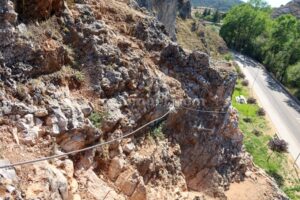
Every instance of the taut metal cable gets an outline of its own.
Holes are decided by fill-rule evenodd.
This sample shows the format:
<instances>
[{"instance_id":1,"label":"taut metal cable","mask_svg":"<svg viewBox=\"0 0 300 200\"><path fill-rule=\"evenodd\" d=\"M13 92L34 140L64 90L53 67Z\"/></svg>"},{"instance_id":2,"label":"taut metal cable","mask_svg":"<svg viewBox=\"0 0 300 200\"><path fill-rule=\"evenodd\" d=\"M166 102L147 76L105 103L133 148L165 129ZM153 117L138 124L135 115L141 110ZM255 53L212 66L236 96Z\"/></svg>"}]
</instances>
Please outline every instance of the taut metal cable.
<instances>
[{"instance_id":1,"label":"taut metal cable","mask_svg":"<svg viewBox=\"0 0 300 200\"><path fill-rule=\"evenodd\" d=\"M221 114L227 114L228 112L223 111L219 111L205 110L196 109L190 108L183 106L181 106L177 108L181 109L179 108L193 111L196 111L204 113L208 113Z\"/></svg>"},{"instance_id":2,"label":"taut metal cable","mask_svg":"<svg viewBox=\"0 0 300 200\"><path fill-rule=\"evenodd\" d=\"M116 141L127 137L134 134L143 129L151 124L160 120L164 118L170 113L174 110L174 107L171 107L168 112L167 112L163 115L147 123L135 130L118 138L102 143L98 144L92 146L77 150L72 151L58 155L55 155L32 160L19 162L6 165L0 166L0 169L7 168L24 165L31 164L44 161L51 160L58 158L66 157L66 156L70 155L75 154L93 149L104 145L110 144Z\"/></svg>"}]
</instances>

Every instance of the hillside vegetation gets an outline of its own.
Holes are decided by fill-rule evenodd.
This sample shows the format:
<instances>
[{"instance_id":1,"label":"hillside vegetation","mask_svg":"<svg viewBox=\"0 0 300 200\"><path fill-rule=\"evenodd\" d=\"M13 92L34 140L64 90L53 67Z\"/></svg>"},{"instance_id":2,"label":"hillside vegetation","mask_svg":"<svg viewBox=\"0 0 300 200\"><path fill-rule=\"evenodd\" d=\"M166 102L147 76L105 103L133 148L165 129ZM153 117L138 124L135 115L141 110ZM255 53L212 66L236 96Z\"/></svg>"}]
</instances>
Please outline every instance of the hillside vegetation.
<instances>
[{"instance_id":1,"label":"hillside vegetation","mask_svg":"<svg viewBox=\"0 0 300 200\"><path fill-rule=\"evenodd\" d=\"M294 94L299 94L300 83L299 76L297 75L300 70L300 24L296 17L289 15L283 15L275 19L271 17L272 9L263 1L255 1L255 3L251 3L244 4L236 7L229 11L225 19L222 27L220 33L223 38L229 47L258 60L264 64L270 72L274 74L276 78L288 87L290 87Z\"/></svg>"},{"instance_id":2,"label":"hillside vegetation","mask_svg":"<svg viewBox=\"0 0 300 200\"><path fill-rule=\"evenodd\" d=\"M192 5L194 6L209 7L221 10L222 11L227 11L236 5L243 3L241 0L192 0Z\"/></svg>"},{"instance_id":3,"label":"hillside vegetation","mask_svg":"<svg viewBox=\"0 0 300 200\"><path fill-rule=\"evenodd\" d=\"M191 50L200 50L206 53L215 58L221 57L223 55L227 53L227 48L226 44L223 39L219 36L218 31L218 27L211 25L205 25L193 19L181 20L183 19L177 19L177 35L178 43L181 44L183 48Z\"/></svg>"}]
</instances>

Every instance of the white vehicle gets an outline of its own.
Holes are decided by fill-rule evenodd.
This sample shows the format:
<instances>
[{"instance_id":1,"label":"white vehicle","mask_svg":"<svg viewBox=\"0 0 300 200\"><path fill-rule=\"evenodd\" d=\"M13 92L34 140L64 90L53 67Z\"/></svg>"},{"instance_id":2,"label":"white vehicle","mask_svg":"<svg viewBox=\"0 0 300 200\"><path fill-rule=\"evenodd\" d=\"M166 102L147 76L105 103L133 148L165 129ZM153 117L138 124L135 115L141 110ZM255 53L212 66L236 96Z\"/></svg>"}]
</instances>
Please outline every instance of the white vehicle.
<instances>
[{"instance_id":1,"label":"white vehicle","mask_svg":"<svg viewBox=\"0 0 300 200\"><path fill-rule=\"evenodd\" d=\"M236 97L236 102L240 103L241 104L247 104L247 102L246 98L242 95Z\"/></svg>"}]
</instances>

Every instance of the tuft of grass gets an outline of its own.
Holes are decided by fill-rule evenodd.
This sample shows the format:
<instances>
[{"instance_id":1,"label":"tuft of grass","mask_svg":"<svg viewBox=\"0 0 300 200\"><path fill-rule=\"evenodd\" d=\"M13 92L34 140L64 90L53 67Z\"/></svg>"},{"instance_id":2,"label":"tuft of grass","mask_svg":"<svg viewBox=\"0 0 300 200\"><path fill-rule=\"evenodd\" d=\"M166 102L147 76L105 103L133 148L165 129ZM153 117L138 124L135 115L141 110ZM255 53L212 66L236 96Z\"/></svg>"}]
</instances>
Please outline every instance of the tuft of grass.
<instances>
[{"instance_id":1,"label":"tuft of grass","mask_svg":"<svg viewBox=\"0 0 300 200\"><path fill-rule=\"evenodd\" d=\"M27 96L27 90L25 86L21 84L18 84L16 90L16 95L15 93L16 98L17 98L21 101L25 100Z\"/></svg>"},{"instance_id":2,"label":"tuft of grass","mask_svg":"<svg viewBox=\"0 0 300 200\"><path fill-rule=\"evenodd\" d=\"M102 122L104 120L105 116L105 114L100 112L93 112L89 117L89 119L95 127L100 128L101 128Z\"/></svg>"},{"instance_id":3,"label":"tuft of grass","mask_svg":"<svg viewBox=\"0 0 300 200\"><path fill-rule=\"evenodd\" d=\"M300 187L300 183L298 183L299 185L290 187L286 187L282 190L292 199L300 199Z\"/></svg>"},{"instance_id":4,"label":"tuft of grass","mask_svg":"<svg viewBox=\"0 0 300 200\"><path fill-rule=\"evenodd\" d=\"M224 55L224 59L227 61L229 61L233 60L233 56L232 53L228 53Z\"/></svg>"},{"instance_id":5,"label":"tuft of grass","mask_svg":"<svg viewBox=\"0 0 300 200\"><path fill-rule=\"evenodd\" d=\"M164 124L162 122L161 124L155 125L150 132L150 136L153 138L161 140L165 138L165 136L163 132L163 128Z\"/></svg>"},{"instance_id":6,"label":"tuft of grass","mask_svg":"<svg viewBox=\"0 0 300 200\"><path fill-rule=\"evenodd\" d=\"M79 71L75 71L74 76L76 79L76 80L80 82L84 82L85 78L85 76L83 72Z\"/></svg>"}]
</instances>

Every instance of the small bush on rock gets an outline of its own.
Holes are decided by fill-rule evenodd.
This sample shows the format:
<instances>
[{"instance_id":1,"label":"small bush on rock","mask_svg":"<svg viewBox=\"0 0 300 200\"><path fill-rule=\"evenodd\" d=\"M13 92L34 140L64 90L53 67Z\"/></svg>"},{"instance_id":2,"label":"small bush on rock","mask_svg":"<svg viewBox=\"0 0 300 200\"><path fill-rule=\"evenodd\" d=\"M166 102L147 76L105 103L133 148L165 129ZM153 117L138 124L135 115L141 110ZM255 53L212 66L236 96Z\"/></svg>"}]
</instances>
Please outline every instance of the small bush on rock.
<instances>
[{"instance_id":1,"label":"small bush on rock","mask_svg":"<svg viewBox=\"0 0 300 200\"><path fill-rule=\"evenodd\" d=\"M90 116L89 118L92 123L95 127L100 128L103 120L104 118L104 117L103 113L95 112L93 112Z\"/></svg>"},{"instance_id":2,"label":"small bush on rock","mask_svg":"<svg viewBox=\"0 0 300 200\"><path fill-rule=\"evenodd\" d=\"M230 61L233 60L233 55L231 53L227 53L224 57L224 58L226 61Z\"/></svg>"},{"instance_id":3,"label":"small bush on rock","mask_svg":"<svg viewBox=\"0 0 300 200\"><path fill-rule=\"evenodd\" d=\"M163 131L163 124L160 124L156 126L150 131L151 136L154 138L159 139L163 139L165 137Z\"/></svg>"},{"instance_id":4,"label":"small bush on rock","mask_svg":"<svg viewBox=\"0 0 300 200\"><path fill-rule=\"evenodd\" d=\"M15 94L17 99L19 99L21 101L25 100L27 96L27 91L25 86L23 85L17 85L16 92Z\"/></svg>"}]
</instances>

